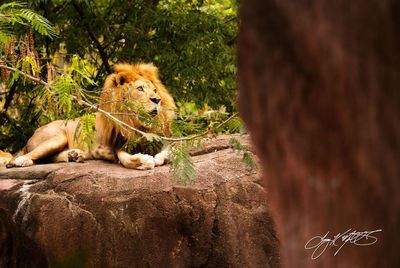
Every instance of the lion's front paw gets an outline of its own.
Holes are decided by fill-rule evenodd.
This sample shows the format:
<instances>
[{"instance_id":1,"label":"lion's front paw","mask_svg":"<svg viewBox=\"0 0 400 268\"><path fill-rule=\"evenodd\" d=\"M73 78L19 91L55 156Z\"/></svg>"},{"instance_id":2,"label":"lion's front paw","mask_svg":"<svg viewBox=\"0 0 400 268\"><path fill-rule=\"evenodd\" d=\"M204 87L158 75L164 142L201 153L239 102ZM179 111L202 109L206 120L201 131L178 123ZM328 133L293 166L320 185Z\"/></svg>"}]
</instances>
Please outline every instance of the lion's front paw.
<instances>
[{"instance_id":1,"label":"lion's front paw","mask_svg":"<svg viewBox=\"0 0 400 268\"><path fill-rule=\"evenodd\" d=\"M153 169L155 166L155 161L153 156L145 154L142 154L138 153L140 154L131 155L129 160L130 160L134 167L133 168L144 170L149 169Z\"/></svg>"},{"instance_id":2,"label":"lion's front paw","mask_svg":"<svg viewBox=\"0 0 400 268\"><path fill-rule=\"evenodd\" d=\"M81 163L84 162L84 152L78 149L72 149L68 151L68 162L77 162Z\"/></svg>"},{"instance_id":3,"label":"lion's front paw","mask_svg":"<svg viewBox=\"0 0 400 268\"><path fill-rule=\"evenodd\" d=\"M137 169L144 170L149 169L153 169L155 166L155 162L154 157L150 156L150 155L138 153L138 154L131 155L125 152L119 152L118 155L119 160L120 160L122 165L127 168Z\"/></svg>"},{"instance_id":4,"label":"lion's front paw","mask_svg":"<svg viewBox=\"0 0 400 268\"><path fill-rule=\"evenodd\" d=\"M15 159L13 164L15 164L13 165L19 167L23 167L32 166L33 165L33 161L29 158L25 156L20 156Z\"/></svg>"},{"instance_id":5,"label":"lion's front paw","mask_svg":"<svg viewBox=\"0 0 400 268\"><path fill-rule=\"evenodd\" d=\"M163 151L159 153L154 156L155 162L155 166L160 166L168 162L168 151L166 150L164 151Z\"/></svg>"}]
</instances>

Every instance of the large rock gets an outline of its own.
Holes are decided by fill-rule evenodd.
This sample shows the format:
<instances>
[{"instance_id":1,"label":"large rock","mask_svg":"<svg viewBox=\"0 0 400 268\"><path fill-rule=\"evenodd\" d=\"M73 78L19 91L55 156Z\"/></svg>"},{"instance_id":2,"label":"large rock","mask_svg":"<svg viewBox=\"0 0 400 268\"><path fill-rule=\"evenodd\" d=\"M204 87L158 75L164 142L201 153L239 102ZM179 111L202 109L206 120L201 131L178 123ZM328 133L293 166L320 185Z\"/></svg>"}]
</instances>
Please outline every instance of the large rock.
<instances>
[{"instance_id":1,"label":"large rock","mask_svg":"<svg viewBox=\"0 0 400 268\"><path fill-rule=\"evenodd\" d=\"M148 171L129 170L118 165L99 161L92 161L85 163L50 164L31 167L10 169L0 168L0 267L40 267L63 265L78 267L85 263L90 267L275 267L278 263L277 242L265 199L266 193L260 182L259 170L251 171L241 160L241 156L226 147L229 137L220 137L213 143L207 143L206 148L196 152L195 160L198 177L186 187L174 182L168 166L159 167ZM240 138L244 145L248 147L248 137Z\"/></svg>"}]
</instances>

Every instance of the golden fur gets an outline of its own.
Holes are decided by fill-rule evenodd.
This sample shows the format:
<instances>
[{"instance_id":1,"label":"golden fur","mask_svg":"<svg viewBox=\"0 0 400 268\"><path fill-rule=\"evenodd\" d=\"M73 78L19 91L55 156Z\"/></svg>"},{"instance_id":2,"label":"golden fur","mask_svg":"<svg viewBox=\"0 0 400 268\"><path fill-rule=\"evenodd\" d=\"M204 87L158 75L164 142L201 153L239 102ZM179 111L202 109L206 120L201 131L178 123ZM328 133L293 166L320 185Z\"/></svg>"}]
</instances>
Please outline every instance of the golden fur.
<instances>
[{"instance_id":1,"label":"golden fur","mask_svg":"<svg viewBox=\"0 0 400 268\"><path fill-rule=\"evenodd\" d=\"M49 158L53 162L66 162L70 161L81 162L87 159L101 159L113 161L118 160L127 168L148 169L158 165L161 165L167 161L167 152L163 151L155 156L146 155L140 153L132 155L120 149L127 138L137 134L123 127L97 111L96 116L95 143L93 151L86 148L82 150L78 149L81 142L81 136L75 137L76 130L80 119L73 120L66 122L60 120L52 122L38 129L29 140L25 148L15 157L10 160L7 167L33 165L35 161ZM100 98L100 108L112 114L120 120L142 131L170 135L170 125L175 107L174 101L158 77L158 69L153 65L144 63L133 65L121 63L114 66L114 73L107 77ZM139 120L138 113L139 108L149 113L153 113L159 124L148 126ZM121 102L132 104L128 107ZM121 110L121 106L126 108Z\"/></svg>"},{"instance_id":2,"label":"golden fur","mask_svg":"<svg viewBox=\"0 0 400 268\"><path fill-rule=\"evenodd\" d=\"M12 155L10 153L2 151L1 149L0 152L0 165L3 164L3 165L8 163L8 162L12 157Z\"/></svg>"},{"instance_id":3,"label":"golden fur","mask_svg":"<svg viewBox=\"0 0 400 268\"><path fill-rule=\"evenodd\" d=\"M154 132L166 135L170 135L170 124L175 106L173 99L161 82L158 77L158 70L153 64L139 64L133 65L122 63L114 65L115 74L109 75L104 84L104 89L113 88L112 92L107 91L103 92L100 98L100 102L106 102L114 99L119 100L130 97L135 100L139 100L141 105L150 112L154 107L149 99L156 94L161 98L160 106L164 108L156 117L161 124L161 129L147 129L135 116L127 115L115 115L115 117L122 121L147 132ZM99 128L101 135L102 143L106 144L114 142L107 139L112 138L111 132L115 129L120 133L126 136L134 133L125 129L121 129L116 122L112 122L102 114L98 113L96 124ZM133 89L129 94L131 96L126 96L126 92L128 92L131 84L138 81L146 83L142 86L149 88L144 88L145 92L141 92ZM99 107L106 111L109 112L115 111L115 107L119 103L109 103ZM154 94L152 84L158 92Z\"/></svg>"}]
</instances>

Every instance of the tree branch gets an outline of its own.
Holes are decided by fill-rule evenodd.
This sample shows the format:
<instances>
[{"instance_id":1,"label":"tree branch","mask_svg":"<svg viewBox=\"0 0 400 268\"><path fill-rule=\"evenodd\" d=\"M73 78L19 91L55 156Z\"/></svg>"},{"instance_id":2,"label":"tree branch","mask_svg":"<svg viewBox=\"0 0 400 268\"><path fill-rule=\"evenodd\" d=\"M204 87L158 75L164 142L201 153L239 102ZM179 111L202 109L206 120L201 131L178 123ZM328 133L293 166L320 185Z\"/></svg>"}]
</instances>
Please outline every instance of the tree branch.
<instances>
[{"instance_id":1,"label":"tree branch","mask_svg":"<svg viewBox=\"0 0 400 268\"><path fill-rule=\"evenodd\" d=\"M238 112L237 112L233 114L227 119L221 123L216 127L217 129L221 127L231 120L239 114Z\"/></svg>"},{"instance_id":2,"label":"tree branch","mask_svg":"<svg viewBox=\"0 0 400 268\"><path fill-rule=\"evenodd\" d=\"M0 65L0 69L1 68L14 72L19 72L19 75L21 75L31 80L44 86L48 86L49 84L46 82L38 78L34 77L16 69L16 68L11 67L4 65Z\"/></svg>"},{"instance_id":3,"label":"tree branch","mask_svg":"<svg viewBox=\"0 0 400 268\"><path fill-rule=\"evenodd\" d=\"M6 113L8 109L8 108L12 101L15 94L16 87L16 83L14 83L11 87L7 96L6 97L5 102L3 108L4 110L1 112Z\"/></svg>"},{"instance_id":4,"label":"tree branch","mask_svg":"<svg viewBox=\"0 0 400 268\"><path fill-rule=\"evenodd\" d=\"M108 57L106 53L104 48L95 35L90 26L87 22L83 22L83 24L87 31L91 40L95 43L98 50L103 63L105 67L108 74L112 74L112 70L108 62ZM78 13L82 20L84 21L85 17L84 11L83 10L77 1L73 1L72 3L75 9Z\"/></svg>"}]
</instances>

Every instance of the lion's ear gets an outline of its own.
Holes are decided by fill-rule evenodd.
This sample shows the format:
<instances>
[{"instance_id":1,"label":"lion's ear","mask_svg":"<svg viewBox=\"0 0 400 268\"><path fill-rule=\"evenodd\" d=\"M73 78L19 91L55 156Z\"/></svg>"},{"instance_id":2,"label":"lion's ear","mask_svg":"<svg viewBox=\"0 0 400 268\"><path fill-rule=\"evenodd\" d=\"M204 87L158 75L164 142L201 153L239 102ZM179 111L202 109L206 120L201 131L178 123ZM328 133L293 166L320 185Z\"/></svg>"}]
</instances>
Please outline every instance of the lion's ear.
<instances>
[{"instance_id":1,"label":"lion's ear","mask_svg":"<svg viewBox=\"0 0 400 268\"><path fill-rule=\"evenodd\" d=\"M113 88L117 86L117 76L116 74L112 74L108 76L104 84L104 89L111 88Z\"/></svg>"}]
</instances>

